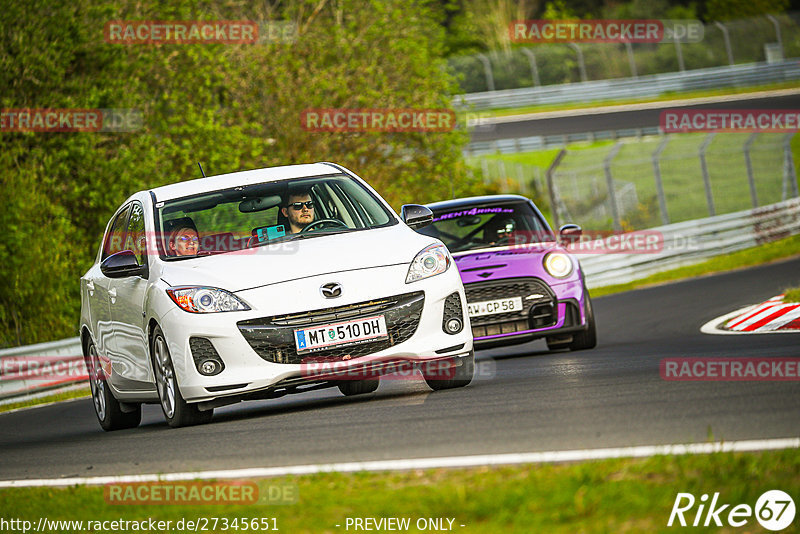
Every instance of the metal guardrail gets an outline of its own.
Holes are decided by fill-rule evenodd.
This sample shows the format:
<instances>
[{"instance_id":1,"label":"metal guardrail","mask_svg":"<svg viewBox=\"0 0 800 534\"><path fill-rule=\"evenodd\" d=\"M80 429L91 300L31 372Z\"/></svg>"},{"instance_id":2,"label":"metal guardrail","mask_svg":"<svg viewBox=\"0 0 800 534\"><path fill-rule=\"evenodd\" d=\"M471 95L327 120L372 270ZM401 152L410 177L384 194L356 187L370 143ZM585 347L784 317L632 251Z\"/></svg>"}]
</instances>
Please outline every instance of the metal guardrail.
<instances>
[{"instance_id":1,"label":"metal guardrail","mask_svg":"<svg viewBox=\"0 0 800 534\"><path fill-rule=\"evenodd\" d=\"M744 249L800 233L800 199L794 198L789 200L759 208L648 229L647 234L659 233L663 240L663 249L656 253L608 254L601 255L577 254L587 278L587 286L591 288L631 282L658 272L696 263L723 254Z\"/></svg>"},{"instance_id":2,"label":"metal guardrail","mask_svg":"<svg viewBox=\"0 0 800 534\"><path fill-rule=\"evenodd\" d=\"M649 235L658 231L663 237L664 248L656 254L577 254L587 278L587 285L591 288L632 281L662 271L708 259L714 256L750 247L800 233L800 198L789 200L755 209L664 226L648 230ZM86 371L82 356L80 339L76 337L53 342L0 350L0 400L44 391L87 380Z\"/></svg>"},{"instance_id":3,"label":"metal guardrail","mask_svg":"<svg viewBox=\"0 0 800 534\"><path fill-rule=\"evenodd\" d=\"M493 154L507 154L533 151L565 146L572 143L583 142L589 142L656 135L661 135L660 127L631 128L626 129L573 133L560 135L538 136L532 136L516 138L507 138L488 141L482 141L470 142L463 151L465 156L475 156Z\"/></svg>"},{"instance_id":4,"label":"metal guardrail","mask_svg":"<svg viewBox=\"0 0 800 534\"><path fill-rule=\"evenodd\" d=\"M76 337L57 341L0 350L0 399L25 396L33 393L60 388L72 384L86 381L88 377L83 359L80 339Z\"/></svg>"},{"instance_id":5,"label":"metal guardrail","mask_svg":"<svg viewBox=\"0 0 800 534\"><path fill-rule=\"evenodd\" d=\"M772 63L753 63L709 68L680 72L647 75L634 78L612 79L536 87L474 93L453 97L455 107L467 107L475 110L520 107L534 105L567 103L576 101L587 102L614 99L654 97L670 92L681 92L728 87L759 85L800 79L800 57Z\"/></svg>"}]
</instances>

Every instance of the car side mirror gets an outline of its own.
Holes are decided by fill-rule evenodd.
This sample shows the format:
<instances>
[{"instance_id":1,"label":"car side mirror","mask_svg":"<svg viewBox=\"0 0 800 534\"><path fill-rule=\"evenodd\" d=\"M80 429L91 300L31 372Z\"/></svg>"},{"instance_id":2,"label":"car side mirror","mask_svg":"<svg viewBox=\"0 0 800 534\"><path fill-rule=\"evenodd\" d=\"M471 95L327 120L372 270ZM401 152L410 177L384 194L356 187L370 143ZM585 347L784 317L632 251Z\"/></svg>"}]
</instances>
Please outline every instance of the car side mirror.
<instances>
[{"instance_id":1,"label":"car side mirror","mask_svg":"<svg viewBox=\"0 0 800 534\"><path fill-rule=\"evenodd\" d=\"M559 230L559 241L563 243L573 244L579 241L582 235L582 231L581 227L575 224L564 224Z\"/></svg>"},{"instance_id":2,"label":"car side mirror","mask_svg":"<svg viewBox=\"0 0 800 534\"><path fill-rule=\"evenodd\" d=\"M415 204L408 204L401 207L401 216L404 222L411 228L416 229L424 227L432 223L433 219L433 212L428 208L424 206Z\"/></svg>"},{"instance_id":3,"label":"car side mirror","mask_svg":"<svg viewBox=\"0 0 800 534\"><path fill-rule=\"evenodd\" d=\"M139 265L135 255L131 250L123 250L107 257L100 265L101 272L108 278L123 278L133 276L147 276L147 266Z\"/></svg>"}]
</instances>

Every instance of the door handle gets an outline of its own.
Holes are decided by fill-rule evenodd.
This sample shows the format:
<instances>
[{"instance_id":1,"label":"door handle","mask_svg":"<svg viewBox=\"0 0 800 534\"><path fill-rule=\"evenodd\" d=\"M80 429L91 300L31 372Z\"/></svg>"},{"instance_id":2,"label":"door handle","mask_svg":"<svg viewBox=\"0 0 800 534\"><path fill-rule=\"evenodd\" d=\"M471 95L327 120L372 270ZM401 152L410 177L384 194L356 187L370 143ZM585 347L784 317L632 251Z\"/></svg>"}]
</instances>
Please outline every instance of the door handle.
<instances>
[{"instance_id":1,"label":"door handle","mask_svg":"<svg viewBox=\"0 0 800 534\"><path fill-rule=\"evenodd\" d=\"M116 288L111 288L108 292L110 299L111 297L111 302L112 304L115 303L115 300L117 296L117 292Z\"/></svg>"},{"instance_id":2,"label":"door handle","mask_svg":"<svg viewBox=\"0 0 800 534\"><path fill-rule=\"evenodd\" d=\"M86 285L88 292L88 293L90 297L93 296L94 290L94 285L93 281L89 280L87 280Z\"/></svg>"}]
</instances>

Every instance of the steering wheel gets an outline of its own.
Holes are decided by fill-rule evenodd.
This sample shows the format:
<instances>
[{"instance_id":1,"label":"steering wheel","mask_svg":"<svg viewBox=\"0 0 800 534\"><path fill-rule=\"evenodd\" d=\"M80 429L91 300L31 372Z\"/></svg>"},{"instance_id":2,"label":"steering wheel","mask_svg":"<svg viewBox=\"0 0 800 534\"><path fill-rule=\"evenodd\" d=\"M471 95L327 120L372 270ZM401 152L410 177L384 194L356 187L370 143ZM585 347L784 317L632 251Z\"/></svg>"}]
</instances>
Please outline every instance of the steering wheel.
<instances>
[{"instance_id":1,"label":"steering wheel","mask_svg":"<svg viewBox=\"0 0 800 534\"><path fill-rule=\"evenodd\" d=\"M304 233L309 232L315 230L318 226L322 227L326 224L330 224L334 227L339 227L348 228L348 225L337 219L320 219L309 224L302 229L300 233Z\"/></svg>"}]
</instances>

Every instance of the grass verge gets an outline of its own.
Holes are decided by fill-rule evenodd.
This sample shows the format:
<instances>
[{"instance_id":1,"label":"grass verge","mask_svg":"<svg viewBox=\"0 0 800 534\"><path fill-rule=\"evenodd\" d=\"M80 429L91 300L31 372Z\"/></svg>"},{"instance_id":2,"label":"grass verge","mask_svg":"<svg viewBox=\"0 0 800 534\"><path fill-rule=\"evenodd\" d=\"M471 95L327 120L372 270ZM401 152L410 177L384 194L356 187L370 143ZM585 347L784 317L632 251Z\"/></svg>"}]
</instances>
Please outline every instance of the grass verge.
<instances>
[{"instance_id":1,"label":"grass verge","mask_svg":"<svg viewBox=\"0 0 800 534\"><path fill-rule=\"evenodd\" d=\"M639 280L623 284L617 284L590 289L591 297L597 297L674 281L682 280L732 270L763 264L790 257L800 254L800 234L756 247L719 256L697 264L658 273Z\"/></svg>"},{"instance_id":2,"label":"grass verge","mask_svg":"<svg viewBox=\"0 0 800 534\"><path fill-rule=\"evenodd\" d=\"M440 469L383 473L326 474L260 480L259 488L293 486L297 493L296 505L116 505L105 502L103 487L37 488L1 489L0 504L5 518L20 518L37 524L40 517L56 520L141 520L149 518L173 521L202 518L274 518L277 529L287 532L346 532L347 518L410 518L411 532L420 518L451 519L453 530L468 532L664 532L678 492L692 493L699 500L701 495L719 492L719 504L746 504L753 508L759 496L767 490L780 489L795 497L800 491L800 453L798 449L749 453L717 453L709 455L661 456L644 459L615 459L556 465L542 464L494 468ZM754 516L747 521L746 531L761 530ZM690 524L697 511L697 505L684 515ZM60 532L76 531L63 527Z\"/></svg>"},{"instance_id":3,"label":"grass verge","mask_svg":"<svg viewBox=\"0 0 800 534\"><path fill-rule=\"evenodd\" d=\"M800 303L800 287L795 287L793 288L789 288L784 291L783 302L790 303Z\"/></svg>"},{"instance_id":4,"label":"grass verge","mask_svg":"<svg viewBox=\"0 0 800 534\"><path fill-rule=\"evenodd\" d=\"M22 408L51 403L54 402L78 398L87 397L90 395L90 390L87 382L85 389L77 389L36 398L2 405L0 405L0 413L6 412Z\"/></svg>"}]
</instances>

